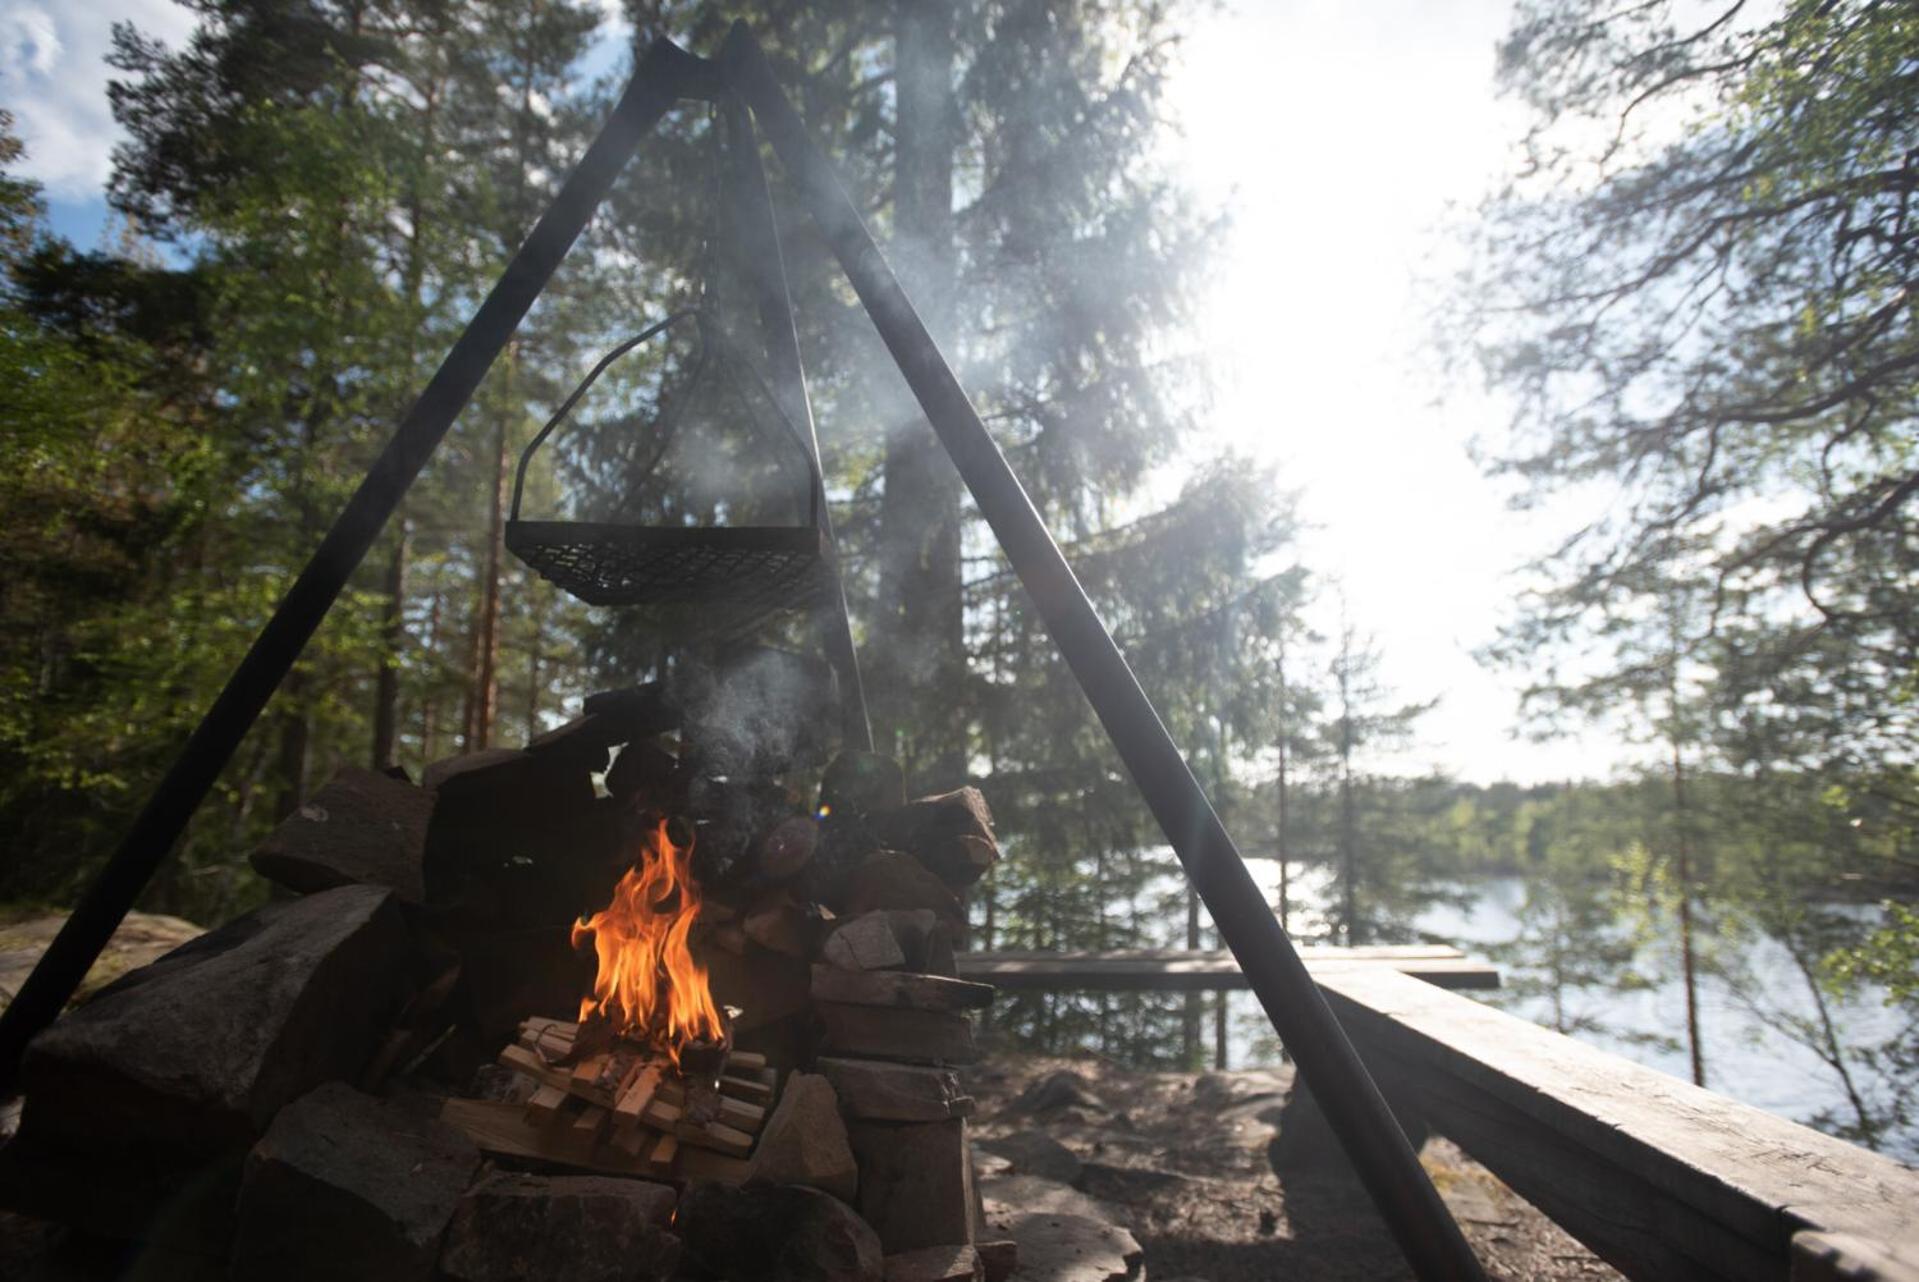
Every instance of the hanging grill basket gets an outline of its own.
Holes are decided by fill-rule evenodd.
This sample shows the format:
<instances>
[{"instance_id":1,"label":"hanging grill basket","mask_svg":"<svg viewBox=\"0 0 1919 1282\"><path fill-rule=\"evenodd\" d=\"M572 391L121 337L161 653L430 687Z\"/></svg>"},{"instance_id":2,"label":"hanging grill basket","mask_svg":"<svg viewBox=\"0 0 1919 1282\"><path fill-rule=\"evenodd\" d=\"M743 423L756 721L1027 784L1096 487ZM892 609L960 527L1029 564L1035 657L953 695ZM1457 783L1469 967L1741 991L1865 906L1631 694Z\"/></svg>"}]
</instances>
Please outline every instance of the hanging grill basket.
<instances>
[{"instance_id":1,"label":"hanging grill basket","mask_svg":"<svg viewBox=\"0 0 1919 1282\"><path fill-rule=\"evenodd\" d=\"M809 609L825 601L836 584L828 539L820 522L824 486L811 448L749 363L735 352L716 322L698 310L674 314L612 350L588 374L524 450L519 462L505 538L506 547L545 579L591 605L653 607L679 616L680 626L704 632L744 630L778 610ZM526 473L534 455L611 363L631 350L678 326L690 326L699 340L688 389L705 379L714 347L721 349L761 395L802 458L809 479L806 524L729 526L645 525L614 521L522 520L519 514ZM690 395L664 399L653 455L638 472L635 489L653 474L672 443Z\"/></svg>"}]
</instances>

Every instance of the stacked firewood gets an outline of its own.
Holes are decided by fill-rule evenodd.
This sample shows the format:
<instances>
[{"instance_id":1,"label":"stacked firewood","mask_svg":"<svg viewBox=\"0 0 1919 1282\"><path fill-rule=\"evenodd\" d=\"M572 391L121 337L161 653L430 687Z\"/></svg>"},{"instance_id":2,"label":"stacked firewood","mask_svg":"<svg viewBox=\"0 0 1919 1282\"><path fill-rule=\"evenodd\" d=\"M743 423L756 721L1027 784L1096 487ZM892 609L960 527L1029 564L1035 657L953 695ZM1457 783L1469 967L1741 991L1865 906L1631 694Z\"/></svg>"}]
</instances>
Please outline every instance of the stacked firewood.
<instances>
[{"instance_id":1,"label":"stacked firewood","mask_svg":"<svg viewBox=\"0 0 1919 1282\"><path fill-rule=\"evenodd\" d=\"M447 1100L442 1117L463 1129L484 1150L620 1174L741 1181L776 1094L777 1072L761 1055L713 1045L687 1047L681 1068L675 1068L666 1055L622 1038L598 1050L587 1044L607 1041L583 1034L578 1023L536 1016L522 1022L517 1040L499 1053L498 1063L515 1074L515 1089L507 1101Z\"/></svg>"}]
</instances>

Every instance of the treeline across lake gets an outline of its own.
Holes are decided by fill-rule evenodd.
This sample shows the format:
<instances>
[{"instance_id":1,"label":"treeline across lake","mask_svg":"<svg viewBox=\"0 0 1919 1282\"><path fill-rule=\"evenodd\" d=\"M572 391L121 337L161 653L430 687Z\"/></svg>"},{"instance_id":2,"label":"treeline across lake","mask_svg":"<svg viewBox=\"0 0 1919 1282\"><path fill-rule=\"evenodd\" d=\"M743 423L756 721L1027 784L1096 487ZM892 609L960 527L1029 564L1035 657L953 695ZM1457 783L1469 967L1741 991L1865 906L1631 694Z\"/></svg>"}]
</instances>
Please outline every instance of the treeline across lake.
<instances>
[{"instance_id":1,"label":"treeline across lake","mask_svg":"<svg viewBox=\"0 0 1919 1282\"><path fill-rule=\"evenodd\" d=\"M1919 1150L1919 992L1912 980L1919 920L1911 909L1919 879L1908 834L1893 821L1871 822L1872 804L1815 777L1708 774L1689 779L1678 806L1669 774L1611 782L1476 785L1437 777L1367 779L1344 806L1337 784L1309 784L1292 792L1282 865L1271 782L1223 797L1229 821L1273 902L1299 943L1454 943L1501 966L1501 1001L1533 1020L1661 1065L1851 1139L1906 1155ZM974 913L985 946L1000 948L1182 947L1186 942L1184 886L1168 848L1088 849L1068 867L1009 861L986 886ZM1086 1051L1155 1067L1199 1067L1213 1058L1218 1002L1163 994L1006 994L994 1015L1001 1034L1052 1052ZM1234 1052L1279 1053L1247 999L1235 1000ZM1783 1046L1789 1063L1772 1063L1760 1045ZM1680 843L1687 847L1688 875L1678 873ZM1209 926L1201 929L1201 946L1218 946Z\"/></svg>"}]
</instances>

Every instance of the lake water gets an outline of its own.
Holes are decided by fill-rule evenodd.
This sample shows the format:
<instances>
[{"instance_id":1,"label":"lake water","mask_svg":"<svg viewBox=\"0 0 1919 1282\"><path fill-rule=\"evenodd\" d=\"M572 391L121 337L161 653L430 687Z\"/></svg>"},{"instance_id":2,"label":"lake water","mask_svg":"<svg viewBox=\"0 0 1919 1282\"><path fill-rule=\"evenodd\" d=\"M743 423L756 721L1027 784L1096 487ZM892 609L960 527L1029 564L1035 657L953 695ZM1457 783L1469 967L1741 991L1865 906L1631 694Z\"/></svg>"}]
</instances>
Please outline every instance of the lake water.
<instances>
[{"instance_id":1,"label":"lake water","mask_svg":"<svg viewBox=\"0 0 1919 1282\"><path fill-rule=\"evenodd\" d=\"M1850 1117L1843 1088L1834 1074L1810 1049L1773 1028L1765 1016L1773 1012L1812 1017L1815 1009L1803 979L1782 947L1763 937L1749 943L1744 961L1752 977L1745 1000L1718 977L1701 976L1699 1018L1709 1088L1796 1121L1808 1122L1825 1109ZM1624 992L1598 987L1568 992L1567 1013L1590 1016L1607 1031L1578 1034L1580 1038L1632 1060L1680 1077L1688 1077L1683 989L1678 973L1672 923L1664 920L1640 948L1634 969L1651 981L1645 988ZM1519 877L1489 877L1463 887L1466 906L1435 905L1415 922L1422 935L1450 941L1483 960L1487 946L1507 943L1521 935L1526 883ZM1896 1032L1904 1020L1875 990L1854 1001L1830 1006L1843 1042L1873 1046ZM1330 877L1324 867L1294 867L1291 878L1294 932L1308 939L1321 933ZM1231 1052L1235 1066L1256 1062L1266 1021L1250 993L1231 993ZM1546 996L1519 998L1512 994L1474 994L1522 1016L1550 1026L1552 1009ZM1278 879L1276 862L1250 858L1249 865L1272 903ZM1887 1143L1888 1151L1907 1162L1919 1161L1919 1135L1909 1134ZM1856 1079L1869 1098L1888 1086L1861 1068ZM1512 962L1501 961L1502 974L1509 982L1516 972ZM1861 904L1847 910L1877 916L1878 908ZM1654 1044L1660 1037L1681 1043L1670 1048Z\"/></svg>"}]
</instances>

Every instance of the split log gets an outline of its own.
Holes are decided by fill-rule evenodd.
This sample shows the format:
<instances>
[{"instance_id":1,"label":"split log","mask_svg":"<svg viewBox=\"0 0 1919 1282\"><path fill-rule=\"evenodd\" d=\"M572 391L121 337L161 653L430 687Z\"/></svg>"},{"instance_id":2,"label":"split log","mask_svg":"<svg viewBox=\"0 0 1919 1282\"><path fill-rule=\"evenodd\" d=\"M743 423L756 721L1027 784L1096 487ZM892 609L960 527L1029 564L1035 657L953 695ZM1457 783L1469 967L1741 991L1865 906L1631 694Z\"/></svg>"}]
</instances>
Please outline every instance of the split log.
<instances>
[{"instance_id":1,"label":"split log","mask_svg":"<svg viewBox=\"0 0 1919 1282\"><path fill-rule=\"evenodd\" d=\"M746 1158L753 1150L753 1136L719 1121L696 1124L687 1122L680 1106L668 1103L656 1097L641 1116L645 1124L655 1129L675 1135L685 1144L713 1150L729 1156Z\"/></svg>"},{"instance_id":2,"label":"split log","mask_svg":"<svg viewBox=\"0 0 1919 1282\"><path fill-rule=\"evenodd\" d=\"M685 1120L699 1125L708 1120L717 1121L752 1135L758 1133L766 1121L767 1111L764 1107L731 1097L721 1095L715 1097L713 1117L706 1119L698 1118L689 1111L685 1111ZM686 1110L687 1088L683 1083L669 1083L662 1086L657 1095L658 1099Z\"/></svg>"},{"instance_id":3,"label":"split log","mask_svg":"<svg viewBox=\"0 0 1919 1282\"><path fill-rule=\"evenodd\" d=\"M617 1125L624 1131L630 1131L637 1127L640 1118L660 1087L665 1067L664 1062L656 1059L646 1063L620 1094L614 1110Z\"/></svg>"},{"instance_id":4,"label":"split log","mask_svg":"<svg viewBox=\"0 0 1919 1282\"><path fill-rule=\"evenodd\" d=\"M645 1176L653 1173L644 1156L634 1157L612 1144L596 1143L597 1137L577 1137L570 1125L540 1126L528 1122L520 1105L503 1102L450 1098L443 1103L439 1118L460 1130L483 1152L554 1163L613 1174ZM648 1132L641 1132L643 1149Z\"/></svg>"},{"instance_id":5,"label":"split log","mask_svg":"<svg viewBox=\"0 0 1919 1282\"><path fill-rule=\"evenodd\" d=\"M551 1122L557 1115L561 1106L569 1097L562 1089L542 1083L538 1087L526 1104L526 1115L529 1122L540 1125Z\"/></svg>"}]
</instances>

